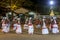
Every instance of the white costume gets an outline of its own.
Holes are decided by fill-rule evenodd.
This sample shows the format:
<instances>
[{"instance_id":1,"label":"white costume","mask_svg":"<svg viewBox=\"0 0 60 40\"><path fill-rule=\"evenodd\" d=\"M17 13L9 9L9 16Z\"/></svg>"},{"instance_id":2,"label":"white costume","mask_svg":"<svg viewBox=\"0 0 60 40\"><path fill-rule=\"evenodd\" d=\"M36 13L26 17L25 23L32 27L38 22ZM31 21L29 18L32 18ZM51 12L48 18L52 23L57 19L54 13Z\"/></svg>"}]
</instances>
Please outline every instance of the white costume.
<instances>
[{"instance_id":1,"label":"white costume","mask_svg":"<svg viewBox=\"0 0 60 40\"><path fill-rule=\"evenodd\" d=\"M8 32L10 31L10 24L6 24Z\"/></svg>"},{"instance_id":2,"label":"white costume","mask_svg":"<svg viewBox=\"0 0 60 40\"><path fill-rule=\"evenodd\" d=\"M29 34L33 34L34 30L33 25L29 25L28 32Z\"/></svg>"},{"instance_id":3,"label":"white costume","mask_svg":"<svg viewBox=\"0 0 60 40\"><path fill-rule=\"evenodd\" d=\"M33 25L31 21L31 17L29 20L28 27L28 32L29 34L33 34L34 33L34 29Z\"/></svg>"},{"instance_id":4,"label":"white costume","mask_svg":"<svg viewBox=\"0 0 60 40\"><path fill-rule=\"evenodd\" d=\"M13 30L16 30L17 25L16 20L16 16L13 20L14 24L13 25Z\"/></svg>"},{"instance_id":5,"label":"white costume","mask_svg":"<svg viewBox=\"0 0 60 40\"><path fill-rule=\"evenodd\" d=\"M17 24L16 22L13 26L14 26L13 29L14 30L16 30Z\"/></svg>"},{"instance_id":6,"label":"white costume","mask_svg":"<svg viewBox=\"0 0 60 40\"><path fill-rule=\"evenodd\" d=\"M9 29L7 23L5 23L5 21L6 17L3 21L2 19L2 31L7 33L8 31L9 33Z\"/></svg>"},{"instance_id":7,"label":"white costume","mask_svg":"<svg viewBox=\"0 0 60 40\"><path fill-rule=\"evenodd\" d=\"M16 31L17 34L22 33L22 29L20 24L17 24Z\"/></svg>"},{"instance_id":8,"label":"white costume","mask_svg":"<svg viewBox=\"0 0 60 40\"><path fill-rule=\"evenodd\" d=\"M2 26L2 31L7 33L8 31L9 33L9 28L6 26L8 25L3 23Z\"/></svg>"},{"instance_id":9,"label":"white costume","mask_svg":"<svg viewBox=\"0 0 60 40\"><path fill-rule=\"evenodd\" d=\"M52 33L59 33L58 27L57 23L56 25L56 20L54 20L55 23L53 24Z\"/></svg>"},{"instance_id":10,"label":"white costume","mask_svg":"<svg viewBox=\"0 0 60 40\"><path fill-rule=\"evenodd\" d=\"M22 33L22 29L20 23L20 18L18 18L18 22L16 28L16 32L17 34Z\"/></svg>"},{"instance_id":11,"label":"white costume","mask_svg":"<svg viewBox=\"0 0 60 40\"><path fill-rule=\"evenodd\" d=\"M27 25L28 20L27 18L24 25L24 29L28 29L28 23Z\"/></svg>"},{"instance_id":12,"label":"white costume","mask_svg":"<svg viewBox=\"0 0 60 40\"><path fill-rule=\"evenodd\" d=\"M43 25L42 30L42 34L49 34L49 32L44 21L44 18L43 20Z\"/></svg>"}]
</instances>

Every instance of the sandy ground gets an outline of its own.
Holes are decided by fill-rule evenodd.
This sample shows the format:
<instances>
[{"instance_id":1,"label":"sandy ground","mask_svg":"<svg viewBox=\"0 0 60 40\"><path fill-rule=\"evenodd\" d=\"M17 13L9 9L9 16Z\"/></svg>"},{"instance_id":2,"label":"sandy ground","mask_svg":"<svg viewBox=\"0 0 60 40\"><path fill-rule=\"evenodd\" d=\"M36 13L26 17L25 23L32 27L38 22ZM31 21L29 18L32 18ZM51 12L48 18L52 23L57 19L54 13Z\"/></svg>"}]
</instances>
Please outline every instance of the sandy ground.
<instances>
[{"instance_id":1,"label":"sandy ground","mask_svg":"<svg viewBox=\"0 0 60 40\"><path fill-rule=\"evenodd\" d=\"M60 34L55 34L43 35L39 35L35 34L33 35L23 34L15 34L11 33L13 34L10 33L6 34L0 33L0 40L60 40Z\"/></svg>"},{"instance_id":2,"label":"sandy ground","mask_svg":"<svg viewBox=\"0 0 60 40\"><path fill-rule=\"evenodd\" d=\"M14 30L13 32L11 29L10 33L7 33L5 34L1 32L1 28L0 31L0 40L60 40L60 33L56 34L52 34L50 31L50 34L46 35L42 35L41 33L41 29L36 29L36 27L33 35L29 35L27 30L23 30L23 33L21 34L16 34Z\"/></svg>"},{"instance_id":3,"label":"sandy ground","mask_svg":"<svg viewBox=\"0 0 60 40\"><path fill-rule=\"evenodd\" d=\"M23 30L23 33L21 34L17 34L13 31L12 31L9 33L7 33L5 34L0 31L0 40L60 40L60 33L58 34L53 34L51 33L47 35L43 35L41 34L41 30L40 29L36 29L36 30L33 35L29 35L27 32L27 30Z\"/></svg>"}]
</instances>

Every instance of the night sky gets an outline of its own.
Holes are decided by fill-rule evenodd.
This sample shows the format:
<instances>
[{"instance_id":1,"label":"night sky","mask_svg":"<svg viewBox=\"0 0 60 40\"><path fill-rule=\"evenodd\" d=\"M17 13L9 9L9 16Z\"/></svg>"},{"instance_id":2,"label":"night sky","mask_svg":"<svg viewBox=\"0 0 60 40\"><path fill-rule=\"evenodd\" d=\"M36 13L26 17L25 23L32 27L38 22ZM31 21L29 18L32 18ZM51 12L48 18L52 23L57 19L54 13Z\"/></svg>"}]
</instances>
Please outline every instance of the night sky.
<instances>
[{"instance_id":1,"label":"night sky","mask_svg":"<svg viewBox=\"0 0 60 40\"><path fill-rule=\"evenodd\" d=\"M40 7L38 8L39 10L38 11L43 13L44 12L44 15L45 13L48 13L49 10L47 9L44 10L44 7L47 7L48 8L48 7L50 8L50 4L49 4L50 0L30 0L36 4ZM53 0L54 1L54 6L56 9L53 9L54 11L60 12L59 6L60 7L60 0ZM39 8L40 8L40 9ZM58 9L59 9L59 10ZM46 10L46 11L45 10Z\"/></svg>"},{"instance_id":2,"label":"night sky","mask_svg":"<svg viewBox=\"0 0 60 40\"><path fill-rule=\"evenodd\" d=\"M51 0L30 0L38 4L43 5L49 5L49 1ZM60 0L52 0L54 1L54 5L60 5Z\"/></svg>"}]
</instances>

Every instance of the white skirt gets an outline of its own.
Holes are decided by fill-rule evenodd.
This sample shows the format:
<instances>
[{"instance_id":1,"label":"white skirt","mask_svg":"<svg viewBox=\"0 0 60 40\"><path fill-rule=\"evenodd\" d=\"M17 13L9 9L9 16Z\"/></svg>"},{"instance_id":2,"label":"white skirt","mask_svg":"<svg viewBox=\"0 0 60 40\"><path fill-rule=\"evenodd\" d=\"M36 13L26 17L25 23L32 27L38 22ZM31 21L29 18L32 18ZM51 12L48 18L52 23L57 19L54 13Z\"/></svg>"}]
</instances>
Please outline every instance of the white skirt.
<instances>
[{"instance_id":1,"label":"white skirt","mask_svg":"<svg viewBox=\"0 0 60 40\"><path fill-rule=\"evenodd\" d=\"M17 34L22 33L22 29L21 28L17 28L16 31Z\"/></svg>"},{"instance_id":2,"label":"white skirt","mask_svg":"<svg viewBox=\"0 0 60 40\"><path fill-rule=\"evenodd\" d=\"M10 24L7 24L7 30L10 31Z\"/></svg>"},{"instance_id":3,"label":"white skirt","mask_svg":"<svg viewBox=\"0 0 60 40\"><path fill-rule=\"evenodd\" d=\"M33 27L29 27L28 31L29 35L31 32L33 35L34 29Z\"/></svg>"},{"instance_id":4,"label":"white skirt","mask_svg":"<svg viewBox=\"0 0 60 40\"><path fill-rule=\"evenodd\" d=\"M13 29L13 30L17 30L16 29L17 24L12 25L14 26Z\"/></svg>"},{"instance_id":5,"label":"white skirt","mask_svg":"<svg viewBox=\"0 0 60 40\"><path fill-rule=\"evenodd\" d=\"M59 33L59 32L58 28L52 28L52 33Z\"/></svg>"},{"instance_id":6,"label":"white skirt","mask_svg":"<svg viewBox=\"0 0 60 40\"><path fill-rule=\"evenodd\" d=\"M47 28L43 29L42 30L42 34L49 34L49 32Z\"/></svg>"},{"instance_id":7,"label":"white skirt","mask_svg":"<svg viewBox=\"0 0 60 40\"><path fill-rule=\"evenodd\" d=\"M4 32L9 32L9 28L6 27L6 26L1 30Z\"/></svg>"},{"instance_id":8,"label":"white skirt","mask_svg":"<svg viewBox=\"0 0 60 40\"><path fill-rule=\"evenodd\" d=\"M15 27L14 25L13 30L16 30L16 26Z\"/></svg>"}]
</instances>

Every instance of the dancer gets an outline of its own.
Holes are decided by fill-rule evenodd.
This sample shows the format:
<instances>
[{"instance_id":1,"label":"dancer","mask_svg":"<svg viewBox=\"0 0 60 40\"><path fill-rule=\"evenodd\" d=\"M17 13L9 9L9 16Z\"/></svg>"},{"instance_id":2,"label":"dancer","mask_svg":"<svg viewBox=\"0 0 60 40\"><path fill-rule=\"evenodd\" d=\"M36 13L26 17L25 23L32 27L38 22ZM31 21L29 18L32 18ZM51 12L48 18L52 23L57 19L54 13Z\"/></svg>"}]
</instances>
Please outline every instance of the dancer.
<instances>
[{"instance_id":1,"label":"dancer","mask_svg":"<svg viewBox=\"0 0 60 40\"><path fill-rule=\"evenodd\" d=\"M24 29L28 30L26 29L28 29L28 24L26 22L24 25Z\"/></svg>"},{"instance_id":2,"label":"dancer","mask_svg":"<svg viewBox=\"0 0 60 40\"><path fill-rule=\"evenodd\" d=\"M53 23L52 33L59 33L58 25L57 24L56 19L54 19L54 25Z\"/></svg>"},{"instance_id":3,"label":"dancer","mask_svg":"<svg viewBox=\"0 0 60 40\"><path fill-rule=\"evenodd\" d=\"M5 18L2 22L2 32L7 33L9 32L9 30L7 26L6 16Z\"/></svg>"},{"instance_id":4,"label":"dancer","mask_svg":"<svg viewBox=\"0 0 60 40\"><path fill-rule=\"evenodd\" d=\"M53 26L53 17L50 22L50 24L49 29L51 33Z\"/></svg>"},{"instance_id":5,"label":"dancer","mask_svg":"<svg viewBox=\"0 0 60 40\"><path fill-rule=\"evenodd\" d=\"M28 34L31 34L31 36L34 32L34 28L30 17L28 24L28 28L29 26L28 30Z\"/></svg>"},{"instance_id":6,"label":"dancer","mask_svg":"<svg viewBox=\"0 0 60 40\"><path fill-rule=\"evenodd\" d=\"M28 20L26 20L24 25L24 29L26 29L27 31L28 27Z\"/></svg>"},{"instance_id":7,"label":"dancer","mask_svg":"<svg viewBox=\"0 0 60 40\"><path fill-rule=\"evenodd\" d=\"M8 32L10 31L10 23L9 19L6 19L7 24L6 22L6 24Z\"/></svg>"},{"instance_id":8,"label":"dancer","mask_svg":"<svg viewBox=\"0 0 60 40\"><path fill-rule=\"evenodd\" d=\"M17 25L17 19L13 19L13 29L15 32Z\"/></svg>"},{"instance_id":9,"label":"dancer","mask_svg":"<svg viewBox=\"0 0 60 40\"><path fill-rule=\"evenodd\" d=\"M42 34L49 34L48 28L47 28L45 23L45 19L43 17L43 23L42 30Z\"/></svg>"},{"instance_id":10,"label":"dancer","mask_svg":"<svg viewBox=\"0 0 60 40\"><path fill-rule=\"evenodd\" d=\"M19 19L21 18L18 18L17 22L16 31L17 34L21 34L22 32L21 23L20 25L20 20Z\"/></svg>"}]
</instances>

